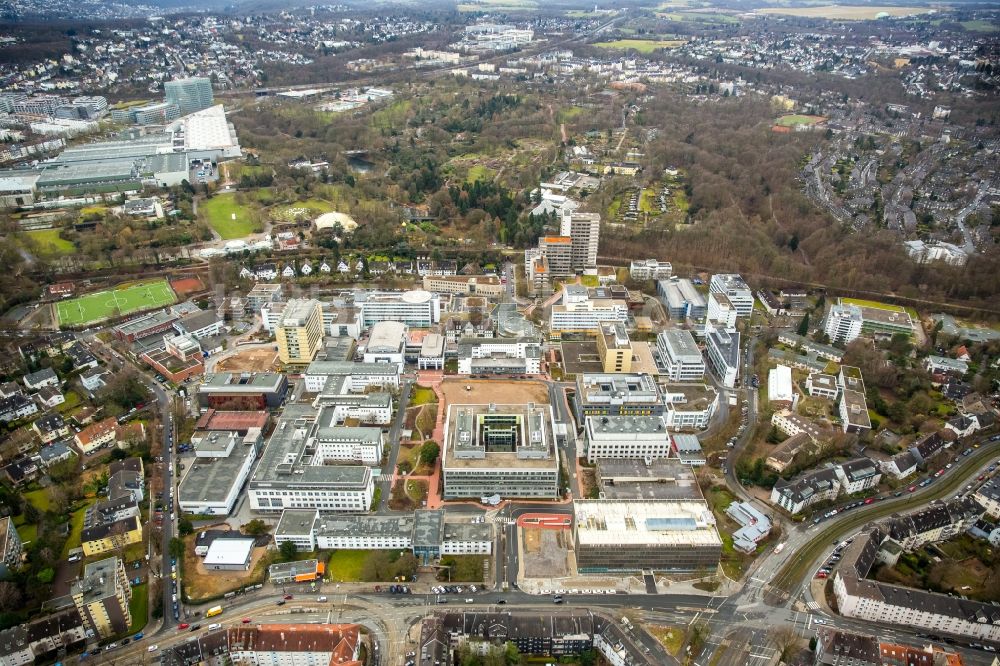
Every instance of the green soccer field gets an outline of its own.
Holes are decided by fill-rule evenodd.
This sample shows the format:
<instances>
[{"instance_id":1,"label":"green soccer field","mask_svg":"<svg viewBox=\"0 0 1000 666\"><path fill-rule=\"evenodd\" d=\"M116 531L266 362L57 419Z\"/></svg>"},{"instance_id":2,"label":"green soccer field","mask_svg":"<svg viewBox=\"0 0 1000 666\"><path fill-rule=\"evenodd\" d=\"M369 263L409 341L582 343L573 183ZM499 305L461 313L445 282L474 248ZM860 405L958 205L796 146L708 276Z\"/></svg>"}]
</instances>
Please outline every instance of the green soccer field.
<instances>
[{"instance_id":1,"label":"green soccer field","mask_svg":"<svg viewBox=\"0 0 1000 666\"><path fill-rule=\"evenodd\" d=\"M122 288L85 295L75 299L59 302L55 304L58 321L61 326L77 326L95 323L111 318L172 304L176 301L176 296L165 279L137 284Z\"/></svg>"}]
</instances>

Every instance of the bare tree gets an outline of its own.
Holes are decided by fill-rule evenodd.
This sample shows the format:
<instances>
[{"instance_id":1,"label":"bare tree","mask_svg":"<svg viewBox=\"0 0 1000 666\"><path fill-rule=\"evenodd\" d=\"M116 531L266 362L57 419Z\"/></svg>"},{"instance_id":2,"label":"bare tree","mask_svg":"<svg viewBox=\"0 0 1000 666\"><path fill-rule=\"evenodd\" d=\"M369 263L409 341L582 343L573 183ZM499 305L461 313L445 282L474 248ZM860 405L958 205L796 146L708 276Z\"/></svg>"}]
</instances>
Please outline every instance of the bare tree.
<instances>
[{"instance_id":1,"label":"bare tree","mask_svg":"<svg viewBox=\"0 0 1000 666\"><path fill-rule=\"evenodd\" d=\"M769 635L770 640L780 652L782 661L787 661L791 658L799 644L799 637L796 633L795 629L791 626L783 625L774 628L770 630Z\"/></svg>"},{"instance_id":2,"label":"bare tree","mask_svg":"<svg viewBox=\"0 0 1000 666\"><path fill-rule=\"evenodd\" d=\"M21 593L18 587L14 582L6 581L0 581L0 609L7 611L13 611L20 608L22 597Z\"/></svg>"}]
</instances>

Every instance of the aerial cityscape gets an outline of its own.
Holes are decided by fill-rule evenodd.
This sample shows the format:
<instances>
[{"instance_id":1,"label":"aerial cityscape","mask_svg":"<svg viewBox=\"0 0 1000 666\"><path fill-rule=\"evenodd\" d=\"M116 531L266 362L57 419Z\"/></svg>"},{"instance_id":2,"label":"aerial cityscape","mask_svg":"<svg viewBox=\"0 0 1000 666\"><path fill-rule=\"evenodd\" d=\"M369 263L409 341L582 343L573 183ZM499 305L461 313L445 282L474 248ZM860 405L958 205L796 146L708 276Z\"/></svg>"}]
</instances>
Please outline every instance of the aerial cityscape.
<instances>
[{"instance_id":1,"label":"aerial cityscape","mask_svg":"<svg viewBox=\"0 0 1000 666\"><path fill-rule=\"evenodd\" d=\"M1000 666L1000 5L972 0L832 4L817 0L458 0L358 3L7 0L0 15L0 665L280 666Z\"/></svg>"}]
</instances>

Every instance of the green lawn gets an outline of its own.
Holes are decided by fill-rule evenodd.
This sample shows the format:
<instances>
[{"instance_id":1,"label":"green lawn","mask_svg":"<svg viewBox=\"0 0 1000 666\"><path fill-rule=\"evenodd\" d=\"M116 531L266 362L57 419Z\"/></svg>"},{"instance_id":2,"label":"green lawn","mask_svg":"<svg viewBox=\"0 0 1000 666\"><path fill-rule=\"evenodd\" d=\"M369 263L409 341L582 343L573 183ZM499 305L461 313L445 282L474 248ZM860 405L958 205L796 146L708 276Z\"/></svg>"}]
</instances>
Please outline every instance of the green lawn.
<instances>
[{"instance_id":1,"label":"green lawn","mask_svg":"<svg viewBox=\"0 0 1000 666\"><path fill-rule=\"evenodd\" d=\"M841 298L840 301L844 304L849 304L901 313L906 311L905 307L870 300L851 298Z\"/></svg>"},{"instance_id":2,"label":"green lawn","mask_svg":"<svg viewBox=\"0 0 1000 666\"><path fill-rule=\"evenodd\" d=\"M477 164L471 166L468 170L465 181L471 183L478 181L491 181L495 174L492 169L482 165Z\"/></svg>"},{"instance_id":3,"label":"green lawn","mask_svg":"<svg viewBox=\"0 0 1000 666\"><path fill-rule=\"evenodd\" d=\"M76 326L98 322L109 318L160 307L174 303L177 298L166 280L162 279L134 284L107 291L97 292L66 301L62 301L55 304L57 314L60 325Z\"/></svg>"},{"instance_id":4,"label":"green lawn","mask_svg":"<svg viewBox=\"0 0 1000 666\"><path fill-rule=\"evenodd\" d=\"M437 402L437 396L432 388L416 385L410 390L410 405L414 406Z\"/></svg>"},{"instance_id":5,"label":"green lawn","mask_svg":"<svg viewBox=\"0 0 1000 666\"><path fill-rule=\"evenodd\" d=\"M129 635L133 635L142 629L147 624L148 618L148 583L144 583L132 587L132 598L129 604L130 613L132 618L132 622L129 629Z\"/></svg>"},{"instance_id":6,"label":"green lawn","mask_svg":"<svg viewBox=\"0 0 1000 666\"><path fill-rule=\"evenodd\" d=\"M76 248L73 243L59 237L60 229L45 229L26 232L28 236L34 240L37 244L39 253L44 256L51 257L63 256L72 254L76 252Z\"/></svg>"},{"instance_id":7,"label":"green lawn","mask_svg":"<svg viewBox=\"0 0 1000 666\"><path fill-rule=\"evenodd\" d=\"M657 13L657 17L673 21L684 22L723 23L738 23L738 19L734 16L729 15L704 12L668 12L666 13Z\"/></svg>"},{"instance_id":8,"label":"green lawn","mask_svg":"<svg viewBox=\"0 0 1000 666\"><path fill-rule=\"evenodd\" d=\"M593 44L593 46L606 49L633 49L642 53L651 53L659 49L670 49L680 47L686 43L682 40L653 40L631 39L622 39L608 42L598 42Z\"/></svg>"},{"instance_id":9,"label":"green lawn","mask_svg":"<svg viewBox=\"0 0 1000 666\"><path fill-rule=\"evenodd\" d=\"M971 20L959 22L960 24L965 30L975 32L985 32L990 33L1000 31L1000 26L993 22L985 20Z\"/></svg>"},{"instance_id":10,"label":"green lawn","mask_svg":"<svg viewBox=\"0 0 1000 666\"><path fill-rule=\"evenodd\" d=\"M235 194L220 194L200 203L199 208L215 231L225 240L243 238L252 233L254 229L254 225L250 218L250 207L236 203Z\"/></svg>"},{"instance_id":11,"label":"green lawn","mask_svg":"<svg viewBox=\"0 0 1000 666\"><path fill-rule=\"evenodd\" d=\"M91 498L79 509L71 514L70 522L71 526L70 532L66 541L63 547L62 558L64 559L68 557L71 549L81 546L81 537L86 509L97 500Z\"/></svg>"},{"instance_id":12,"label":"green lawn","mask_svg":"<svg viewBox=\"0 0 1000 666\"><path fill-rule=\"evenodd\" d=\"M821 116L817 116L800 114L792 114L790 115L782 116L776 120L776 125L786 127L792 127L800 125L812 125L826 119Z\"/></svg>"},{"instance_id":13,"label":"green lawn","mask_svg":"<svg viewBox=\"0 0 1000 666\"><path fill-rule=\"evenodd\" d=\"M362 573L365 561L375 551L365 550L339 550L330 555L327 567L327 575L330 580L341 582L362 582Z\"/></svg>"},{"instance_id":14,"label":"green lawn","mask_svg":"<svg viewBox=\"0 0 1000 666\"><path fill-rule=\"evenodd\" d=\"M51 507L50 501L47 489L43 488L38 490L23 493L23 497L30 503L40 512L47 512Z\"/></svg>"},{"instance_id":15,"label":"green lawn","mask_svg":"<svg viewBox=\"0 0 1000 666\"><path fill-rule=\"evenodd\" d=\"M595 275L582 275L581 278L581 284L586 287L591 288L595 288L599 286L599 278Z\"/></svg>"},{"instance_id":16,"label":"green lawn","mask_svg":"<svg viewBox=\"0 0 1000 666\"><path fill-rule=\"evenodd\" d=\"M17 527L18 535L23 543L29 543L34 541L37 536L37 524L23 524Z\"/></svg>"}]
</instances>

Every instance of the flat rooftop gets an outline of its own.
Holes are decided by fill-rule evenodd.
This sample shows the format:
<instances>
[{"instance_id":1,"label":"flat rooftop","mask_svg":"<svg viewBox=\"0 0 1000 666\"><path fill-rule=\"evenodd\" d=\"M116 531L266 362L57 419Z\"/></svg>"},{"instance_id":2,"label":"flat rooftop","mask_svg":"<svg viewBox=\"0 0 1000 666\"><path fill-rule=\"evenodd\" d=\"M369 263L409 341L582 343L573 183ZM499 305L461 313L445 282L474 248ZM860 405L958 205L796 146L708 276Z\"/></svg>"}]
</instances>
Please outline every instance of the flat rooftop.
<instances>
[{"instance_id":1,"label":"flat rooftop","mask_svg":"<svg viewBox=\"0 0 1000 666\"><path fill-rule=\"evenodd\" d=\"M350 515L331 513L321 513L317 522L317 532L318 536L335 537L355 537L361 535L376 537L401 537L410 538L412 534L414 519L412 515Z\"/></svg>"},{"instance_id":2,"label":"flat rooftop","mask_svg":"<svg viewBox=\"0 0 1000 666\"><path fill-rule=\"evenodd\" d=\"M548 469L557 463L551 410L548 405L528 404L458 404L449 406L446 426L444 468L480 468L484 469L503 468L527 468Z\"/></svg>"},{"instance_id":3,"label":"flat rooftop","mask_svg":"<svg viewBox=\"0 0 1000 666\"><path fill-rule=\"evenodd\" d=\"M618 434L643 434L662 433L665 439L667 435L666 428L662 417L650 416L587 416L586 420L588 433L610 436Z\"/></svg>"},{"instance_id":4,"label":"flat rooftop","mask_svg":"<svg viewBox=\"0 0 1000 666\"><path fill-rule=\"evenodd\" d=\"M238 480L240 469L255 457L254 447L238 444L228 457L214 458L195 457L178 488L178 502L183 503L193 502L208 503L220 503L225 501L233 485Z\"/></svg>"},{"instance_id":5,"label":"flat rooftop","mask_svg":"<svg viewBox=\"0 0 1000 666\"><path fill-rule=\"evenodd\" d=\"M217 565L242 565L249 560L256 542L255 538L215 538L209 546L208 551L203 561L204 566Z\"/></svg>"},{"instance_id":6,"label":"flat rooftop","mask_svg":"<svg viewBox=\"0 0 1000 666\"><path fill-rule=\"evenodd\" d=\"M666 383L661 387L664 394L677 395L683 395L683 401L672 400L670 404L673 409L679 411L701 411L717 400L718 394L716 390L708 385L693 383L688 384Z\"/></svg>"},{"instance_id":7,"label":"flat rooftop","mask_svg":"<svg viewBox=\"0 0 1000 666\"><path fill-rule=\"evenodd\" d=\"M223 372L206 374L199 388L200 391L234 392L245 392L254 393L262 391L277 391L284 380L284 375L277 373L231 373Z\"/></svg>"},{"instance_id":8,"label":"flat rooftop","mask_svg":"<svg viewBox=\"0 0 1000 666\"><path fill-rule=\"evenodd\" d=\"M317 417L317 410L309 405L298 403L291 403L286 406L283 414L269 440L250 482L255 487L305 487L311 485L328 489L333 488L356 489L365 487L369 482L371 471L366 465L311 465L305 461L308 437Z\"/></svg>"},{"instance_id":9,"label":"flat rooftop","mask_svg":"<svg viewBox=\"0 0 1000 666\"><path fill-rule=\"evenodd\" d=\"M680 547L695 545L721 546L722 542L717 530L715 518L706 502L698 501L662 501L654 502L617 500L613 501L576 501L574 507L577 536L580 545L609 546L613 545Z\"/></svg>"}]
</instances>

